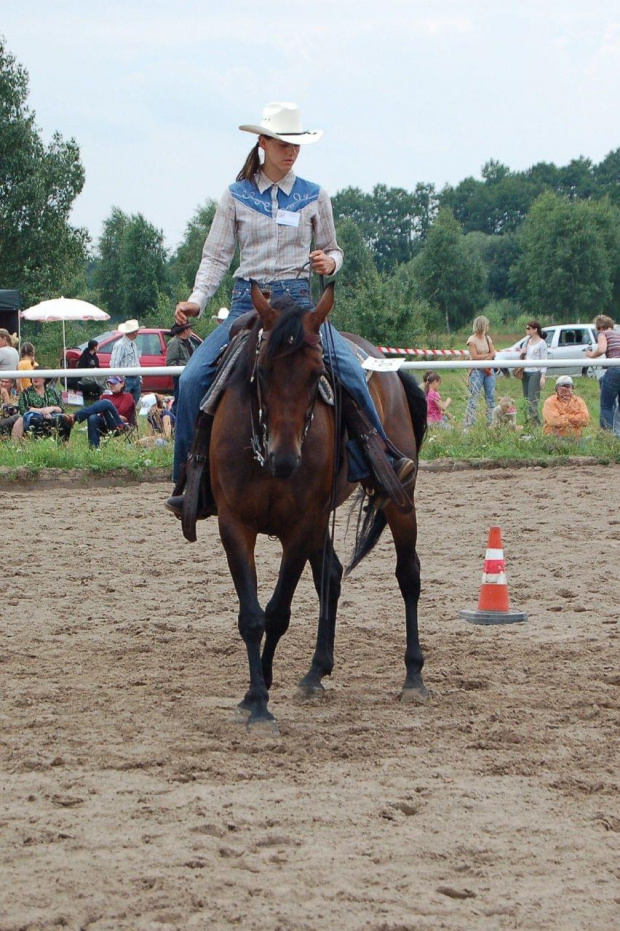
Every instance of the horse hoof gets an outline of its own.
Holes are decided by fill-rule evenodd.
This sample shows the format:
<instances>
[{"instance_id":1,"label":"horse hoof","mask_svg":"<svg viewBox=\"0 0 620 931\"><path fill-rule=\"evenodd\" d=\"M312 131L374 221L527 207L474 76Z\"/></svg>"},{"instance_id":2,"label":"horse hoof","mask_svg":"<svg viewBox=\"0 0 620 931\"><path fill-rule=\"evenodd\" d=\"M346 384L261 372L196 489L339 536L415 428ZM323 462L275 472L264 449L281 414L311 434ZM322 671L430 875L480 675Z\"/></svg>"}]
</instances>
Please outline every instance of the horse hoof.
<instances>
[{"instance_id":1,"label":"horse hoof","mask_svg":"<svg viewBox=\"0 0 620 931\"><path fill-rule=\"evenodd\" d=\"M326 697L327 693L321 682L310 683L306 683L303 681L299 683L298 690L298 697L304 701L313 700L320 700Z\"/></svg>"},{"instance_id":2,"label":"horse hoof","mask_svg":"<svg viewBox=\"0 0 620 931\"><path fill-rule=\"evenodd\" d=\"M268 713L264 716L254 718L250 715L246 725L247 731L253 735L268 737L271 736L279 736L280 732L278 724L274 716Z\"/></svg>"},{"instance_id":3,"label":"horse hoof","mask_svg":"<svg viewBox=\"0 0 620 931\"><path fill-rule=\"evenodd\" d=\"M430 699L430 692L423 683L414 686L404 687L401 693L400 700L403 703L409 703L424 704Z\"/></svg>"},{"instance_id":4,"label":"horse hoof","mask_svg":"<svg viewBox=\"0 0 620 931\"><path fill-rule=\"evenodd\" d=\"M251 714L251 707L246 706L242 701L236 706L233 718L234 723L239 723L246 724Z\"/></svg>"}]
</instances>

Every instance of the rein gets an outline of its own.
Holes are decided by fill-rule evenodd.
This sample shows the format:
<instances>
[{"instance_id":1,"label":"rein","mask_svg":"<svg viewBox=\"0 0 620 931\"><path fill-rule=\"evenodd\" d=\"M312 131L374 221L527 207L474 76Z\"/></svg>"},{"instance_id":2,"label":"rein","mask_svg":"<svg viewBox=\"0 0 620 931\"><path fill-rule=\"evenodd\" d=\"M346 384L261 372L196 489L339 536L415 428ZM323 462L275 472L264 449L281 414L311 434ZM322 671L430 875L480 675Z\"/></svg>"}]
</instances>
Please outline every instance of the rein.
<instances>
[{"instance_id":1,"label":"rein","mask_svg":"<svg viewBox=\"0 0 620 931\"><path fill-rule=\"evenodd\" d=\"M270 334L261 328L258 332L253 369L249 384L255 383L258 406L258 422L255 423L252 405L250 405L251 431L250 442L254 458L262 469L266 467L269 436L268 427L268 411L263 399L258 362L262 342L268 341ZM300 445L302 446L309 431L314 415L314 410L318 395L319 385L318 381L313 396L306 412ZM320 334L306 333L304 339L304 343L314 348L322 346Z\"/></svg>"}]
</instances>

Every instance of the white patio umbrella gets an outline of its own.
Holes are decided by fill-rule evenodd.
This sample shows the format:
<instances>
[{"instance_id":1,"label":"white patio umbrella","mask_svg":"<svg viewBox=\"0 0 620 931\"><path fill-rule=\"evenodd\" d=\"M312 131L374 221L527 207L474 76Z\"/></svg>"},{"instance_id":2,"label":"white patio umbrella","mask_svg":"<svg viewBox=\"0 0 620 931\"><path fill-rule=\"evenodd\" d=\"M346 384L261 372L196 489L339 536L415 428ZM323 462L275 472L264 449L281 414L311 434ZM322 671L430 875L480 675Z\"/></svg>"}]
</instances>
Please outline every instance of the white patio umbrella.
<instances>
[{"instance_id":1,"label":"white patio umbrella","mask_svg":"<svg viewBox=\"0 0 620 931\"><path fill-rule=\"evenodd\" d=\"M20 324L22 319L38 322L62 322L63 340L63 361L66 357L66 346L65 323L69 321L90 321L97 320L101 321L110 319L110 315L89 302L77 299L67 299L61 297L41 302L32 307L20 312ZM21 344L21 325L19 335Z\"/></svg>"}]
</instances>

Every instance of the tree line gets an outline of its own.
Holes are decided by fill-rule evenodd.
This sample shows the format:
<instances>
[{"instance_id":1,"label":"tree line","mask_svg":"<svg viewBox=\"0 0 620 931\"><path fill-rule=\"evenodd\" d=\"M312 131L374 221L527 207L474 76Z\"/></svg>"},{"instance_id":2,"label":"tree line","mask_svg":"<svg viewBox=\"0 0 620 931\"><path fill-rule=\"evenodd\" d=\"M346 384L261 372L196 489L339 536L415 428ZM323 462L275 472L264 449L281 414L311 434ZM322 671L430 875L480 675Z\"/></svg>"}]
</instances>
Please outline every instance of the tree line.
<instances>
[{"instance_id":1,"label":"tree line","mask_svg":"<svg viewBox=\"0 0 620 931\"><path fill-rule=\"evenodd\" d=\"M339 276L334 320L341 328L354 330L379 343L410 344L461 328L483 311L495 325L520 324L522 315L539 317L544 323L589 320L598 312L617 317L620 306L620 147L596 164L581 156L564 167L542 162L520 173L492 159L482 167L480 180L472 177L437 190L433 184L418 183L410 190L377 184L370 193L349 186L332 196L339 241L345 252L345 263ZM84 298L105 308L115 320L136 317L145 323L168 325L177 299L185 299L191 291L202 248L217 205L212 199L199 206L188 222L182 242L172 251L165 250L163 233L140 214L130 215L115 205L96 242L70 223L71 206L86 182L77 143L57 135L45 146L28 105L28 75L0 39L0 287L20 289L26 306L57 294ZM229 302L233 276L229 272L210 305L211 312Z\"/></svg>"}]
</instances>

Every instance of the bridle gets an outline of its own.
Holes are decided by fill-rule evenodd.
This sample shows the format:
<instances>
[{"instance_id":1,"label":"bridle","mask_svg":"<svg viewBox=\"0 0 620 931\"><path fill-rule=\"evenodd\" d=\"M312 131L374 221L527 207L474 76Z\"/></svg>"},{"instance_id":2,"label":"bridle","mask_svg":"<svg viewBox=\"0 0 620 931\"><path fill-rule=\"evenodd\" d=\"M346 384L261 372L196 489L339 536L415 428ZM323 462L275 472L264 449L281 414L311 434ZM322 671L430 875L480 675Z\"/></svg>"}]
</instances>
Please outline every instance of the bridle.
<instances>
[{"instance_id":1,"label":"bridle","mask_svg":"<svg viewBox=\"0 0 620 931\"><path fill-rule=\"evenodd\" d=\"M258 332L253 369L249 384L256 384L256 392L258 407L258 418L255 422L253 407L252 403L250 407L251 427L251 448L255 459L262 468L266 468L269 437L268 418L268 410L264 401L261 385L259 365L259 356L262 343L268 341L271 331L265 332L262 327ZM300 446L302 447L312 422L319 389L318 379L313 396L306 411ZM314 348L323 346L320 334L305 332L304 343Z\"/></svg>"}]
</instances>

